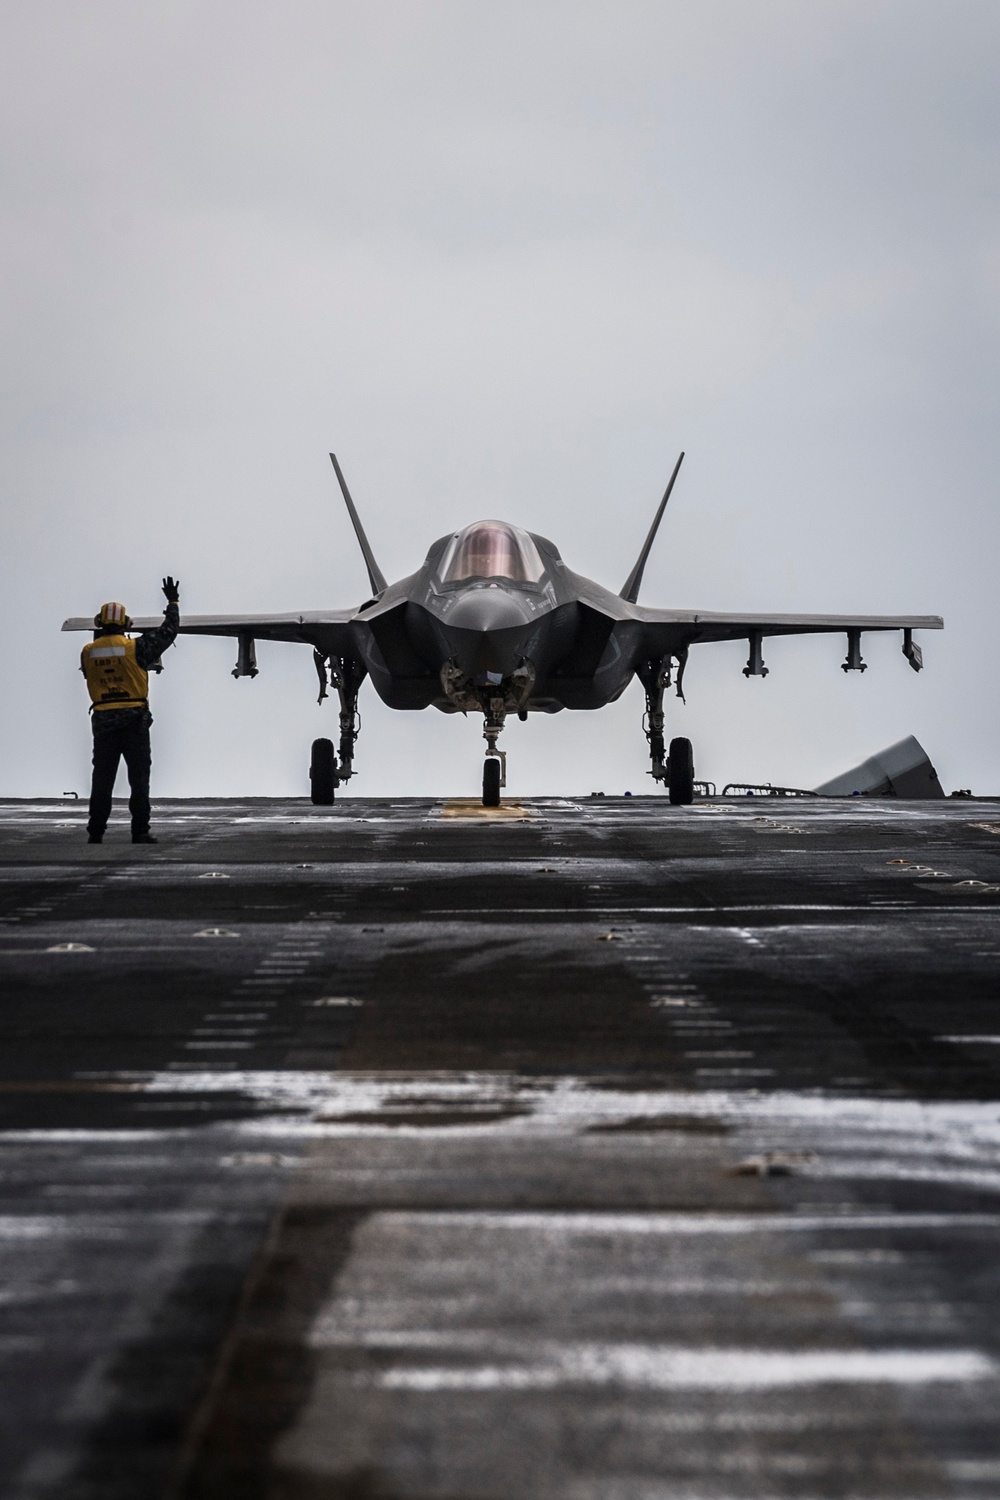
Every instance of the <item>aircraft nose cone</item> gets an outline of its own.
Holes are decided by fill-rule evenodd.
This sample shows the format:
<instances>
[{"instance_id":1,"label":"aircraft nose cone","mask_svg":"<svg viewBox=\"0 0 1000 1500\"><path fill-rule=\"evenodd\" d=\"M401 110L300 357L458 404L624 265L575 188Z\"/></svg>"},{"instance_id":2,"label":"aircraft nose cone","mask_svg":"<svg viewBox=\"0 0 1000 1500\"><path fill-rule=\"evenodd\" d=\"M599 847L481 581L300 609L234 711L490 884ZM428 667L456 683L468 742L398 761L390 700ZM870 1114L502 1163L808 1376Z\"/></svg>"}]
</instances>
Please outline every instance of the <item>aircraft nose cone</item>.
<instances>
[{"instance_id":1,"label":"aircraft nose cone","mask_svg":"<svg viewBox=\"0 0 1000 1500\"><path fill-rule=\"evenodd\" d=\"M503 588L478 588L470 590L455 601L447 615L446 630L452 659L474 680L484 674L494 674L498 680L512 672L525 652L525 638L532 628L528 607Z\"/></svg>"},{"instance_id":2,"label":"aircraft nose cone","mask_svg":"<svg viewBox=\"0 0 1000 1500\"><path fill-rule=\"evenodd\" d=\"M502 589L478 589L457 600L448 616L448 624L459 629L484 633L521 627L526 623L526 615L519 603Z\"/></svg>"}]
</instances>

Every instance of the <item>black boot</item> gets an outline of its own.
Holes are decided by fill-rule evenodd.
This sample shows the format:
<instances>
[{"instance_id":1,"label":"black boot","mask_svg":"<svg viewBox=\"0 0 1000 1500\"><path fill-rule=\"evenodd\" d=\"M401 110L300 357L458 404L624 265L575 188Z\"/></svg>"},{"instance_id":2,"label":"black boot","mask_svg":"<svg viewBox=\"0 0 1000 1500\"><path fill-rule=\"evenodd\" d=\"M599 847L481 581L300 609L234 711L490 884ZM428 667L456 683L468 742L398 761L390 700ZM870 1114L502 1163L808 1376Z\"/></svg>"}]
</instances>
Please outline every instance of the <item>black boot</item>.
<instances>
[{"instance_id":1,"label":"black boot","mask_svg":"<svg viewBox=\"0 0 1000 1500\"><path fill-rule=\"evenodd\" d=\"M103 834L99 833L88 833L88 844L101 844L103 840Z\"/></svg>"},{"instance_id":2,"label":"black boot","mask_svg":"<svg viewBox=\"0 0 1000 1500\"><path fill-rule=\"evenodd\" d=\"M132 844L155 844L160 842L148 832L143 834L133 834L132 839Z\"/></svg>"}]
</instances>

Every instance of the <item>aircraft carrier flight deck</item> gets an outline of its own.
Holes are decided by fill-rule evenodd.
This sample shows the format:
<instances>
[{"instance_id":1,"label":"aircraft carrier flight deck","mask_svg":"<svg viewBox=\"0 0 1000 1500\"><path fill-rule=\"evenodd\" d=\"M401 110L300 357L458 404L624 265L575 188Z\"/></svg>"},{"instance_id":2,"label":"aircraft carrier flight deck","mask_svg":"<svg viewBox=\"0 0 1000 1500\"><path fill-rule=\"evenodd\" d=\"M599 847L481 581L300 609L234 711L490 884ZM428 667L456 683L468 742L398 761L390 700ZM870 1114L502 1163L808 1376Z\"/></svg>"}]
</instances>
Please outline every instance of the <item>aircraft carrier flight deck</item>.
<instances>
[{"instance_id":1,"label":"aircraft carrier flight deck","mask_svg":"<svg viewBox=\"0 0 1000 1500\"><path fill-rule=\"evenodd\" d=\"M122 802L101 847L87 846L82 802L0 802L0 1256L0 1494L17 1500L711 1500L1000 1495L1000 805L986 800L747 798L672 807L664 796L509 800L495 809L459 800L213 800L154 803L155 847L131 846Z\"/></svg>"}]
</instances>

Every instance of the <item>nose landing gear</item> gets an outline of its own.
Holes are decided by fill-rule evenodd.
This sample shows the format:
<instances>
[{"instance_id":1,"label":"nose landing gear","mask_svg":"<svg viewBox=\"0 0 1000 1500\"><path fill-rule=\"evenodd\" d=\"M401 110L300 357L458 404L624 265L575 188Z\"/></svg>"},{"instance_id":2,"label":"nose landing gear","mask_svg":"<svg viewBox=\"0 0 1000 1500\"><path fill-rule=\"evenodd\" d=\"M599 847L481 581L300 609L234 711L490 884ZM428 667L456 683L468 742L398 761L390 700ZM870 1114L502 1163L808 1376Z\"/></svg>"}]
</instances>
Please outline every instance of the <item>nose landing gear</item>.
<instances>
[{"instance_id":1,"label":"nose landing gear","mask_svg":"<svg viewBox=\"0 0 1000 1500\"><path fill-rule=\"evenodd\" d=\"M503 729L507 712L516 712L520 720L526 721L529 701L536 679L535 666L526 658L522 658L517 667L507 677L492 679L489 672L472 678L452 659L444 663L440 672L442 688L449 703L463 713L481 711L484 715L484 736L487 745L483 776L483 806L499 807L500 791L506 784L506 753L497 748L497 738Z\"/></svg>"},{"instance_id":2,"label":"nose landing gear","mask_svg":"<svg viewBox=\"0 0 1000 1500\"><path fill-rule=\"evenodd\" d=\"M487 743L487 757L484 764L482 802L485 807L498 807L501 801L500 792L506 781L506 753L498 750L496 741L504 726L505 711L502 699L496 698L491 701L486 713L483 733Z\"/></svg>"},{"instance_id":3,"label":"nose landing gear","mask_svg":"<svg viewBox=\"0 0 1000 1500\"><path fill-rule=\"evenodd\" d=\"M500 758L486 758L484 763L482 803L484 807L499 807L501 800L501 789L504 779L502 773L502 763Z\"/></svg>"}]
</instances>

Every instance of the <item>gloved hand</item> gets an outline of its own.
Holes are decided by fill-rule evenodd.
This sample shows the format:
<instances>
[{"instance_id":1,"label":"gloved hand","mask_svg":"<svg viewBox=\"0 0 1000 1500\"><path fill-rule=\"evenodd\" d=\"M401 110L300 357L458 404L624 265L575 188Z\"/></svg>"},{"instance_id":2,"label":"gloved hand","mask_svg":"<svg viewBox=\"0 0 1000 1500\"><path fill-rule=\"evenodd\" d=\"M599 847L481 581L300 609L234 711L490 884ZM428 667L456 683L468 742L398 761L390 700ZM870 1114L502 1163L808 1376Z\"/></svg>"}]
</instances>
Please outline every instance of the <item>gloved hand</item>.
<instances>
[{"instance_id":1,"label":"gloved hand","mask_svg":"<svg viewBox=\"0 0 1000 1500\"><path fill-rule=\"evenodd\" d=\"M177 603L179 600L179 581L176 581L169 575L162 580L162 587L164 595L169 603Z\"/></svg>"}]
</instances>

